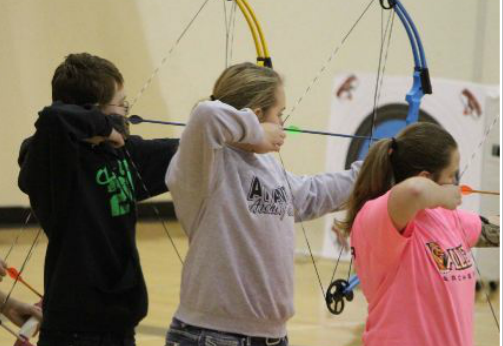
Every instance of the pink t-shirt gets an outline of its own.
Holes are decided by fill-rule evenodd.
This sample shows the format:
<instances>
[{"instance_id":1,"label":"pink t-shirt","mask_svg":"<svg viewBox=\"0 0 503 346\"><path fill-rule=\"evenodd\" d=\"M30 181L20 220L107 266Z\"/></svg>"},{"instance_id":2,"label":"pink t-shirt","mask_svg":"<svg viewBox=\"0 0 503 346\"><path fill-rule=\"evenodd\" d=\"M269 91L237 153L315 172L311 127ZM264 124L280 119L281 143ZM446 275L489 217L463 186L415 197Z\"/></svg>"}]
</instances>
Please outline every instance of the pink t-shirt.
<instances>
[{"instance_id":1,"label":"pink t-shirt","mask_svg":"<svg viewBox=\"0 0 503 346\"><path fill-rule=\"evenodd\" d=\"M356 217L351 234L351 243L354 249L356 270L361 282L361 287L368 303L368 314L363 340L365 346L471 346L473 342L473 329L475 269L470 249L476 242L481 231L481 222L479 217L475 214L460 210L452 211L441 208L422 210L407 226L401 235L391 221L387 207L390 191L384 195L366 203Z\"/></svg>"}]
</instances>

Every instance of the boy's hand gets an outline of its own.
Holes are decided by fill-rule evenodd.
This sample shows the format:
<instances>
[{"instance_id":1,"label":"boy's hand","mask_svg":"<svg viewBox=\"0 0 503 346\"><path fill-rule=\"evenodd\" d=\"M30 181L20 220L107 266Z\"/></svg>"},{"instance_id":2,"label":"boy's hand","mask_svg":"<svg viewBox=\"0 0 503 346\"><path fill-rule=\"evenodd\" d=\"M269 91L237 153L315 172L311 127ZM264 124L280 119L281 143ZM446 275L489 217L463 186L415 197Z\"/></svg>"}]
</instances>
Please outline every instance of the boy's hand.
<instances>
[{"instance_id":1,"label":"boy's hand","mask_svg":"<svg viewBox=\"0 0 503 346\"><path fill-rule=\"evenodd\" d=\"M95 145L99 145L100 144L104 141L105 141L105 138L101 136L96 136L86 139L84 139L84 141Z\"/></svg>"},{"instance_id":2,"label":"boy's hand","mask_svg":"<svg viewBox=\"0 0 503 346\"><path fill-rule=\"evenodd\" d=\"M98 145L105 141L109 141L114 148L119 148L123 146L124 146L125 142L123 135L118 132L115 128L111 128L113 129L108 137L96 136L83 140L85 141L95 145Z\"/></svg>"},{"instance_id":3,"label":"boy's hand","mask_svg":"<svg viewBox=\"0 0 503 346\"><path fill-rule=\"evenodd\" d=\"M252 145L251 147L255 153L262 154L270 152L279 152L280 148L284 143L286 136L285 132L281 126L277 124L270 123L264 122L266 123L261 123L264 133L264 139L260 144L256 145Z\"/></svg>"},{"instance_id":4,"label":"boy's hand","mask_svg":"<svg viewBox=\"0 0 503 346\"><path fill-rule=\"evenodd\" d=\"M126 139L130 136L130 128L128 118L122 115L116 114L111 114L107 116L111 119L111 120L113 124L113 128L114 128L120 133L124 136L122 137Z\"/></svg>"},{"instance_id":5,"label":"boy's hand","mask_svg":"<svg viewBox=\"0 0 503 346\"><path fill-rule=\"evenodd\" d=\"M106 139L107 140L110 142L113 147L118 148L122 147L125 145L125 141L123 135L120 133L114 128L112 128L112 132L110 134Z\"/></svg>"}]
</instances>

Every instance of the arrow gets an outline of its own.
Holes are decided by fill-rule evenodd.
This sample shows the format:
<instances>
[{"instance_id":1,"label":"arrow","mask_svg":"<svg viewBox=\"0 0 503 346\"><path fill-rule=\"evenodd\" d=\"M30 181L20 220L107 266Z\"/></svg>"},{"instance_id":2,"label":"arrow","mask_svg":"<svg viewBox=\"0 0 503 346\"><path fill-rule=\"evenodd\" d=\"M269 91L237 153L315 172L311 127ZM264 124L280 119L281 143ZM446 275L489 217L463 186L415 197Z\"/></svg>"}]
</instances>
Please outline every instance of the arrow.
<instances>
[{"instance_id":1,"label":"arrow","mask_svg":"<svg viewBox=\"0 0 503 346\"><path fill-rule=\"evenodd\" d=\"M335 133L320 131L309 130L297 128L296 126L291 126L283 129L290 133L299 133L320 135L337 137L358 139L369 140L373 141L381 139L376 137L372 138L368 136L356 135L351 135ZM186 123L154 120L145 119L140 116L136 115L132 115L126 119L132 124L149 123L166 125L186 127Z\"/></svg>"},{"instance_id":2,"label":"arrow","mask_svg":"<svg viewBox=\"0 0 503 346\"><path fill-rule=\"evenodd\" d=\"M469 195L475 193L487 195L500 195L500 192L489 191L483 190L475 190L470 187L471 186L465 185L461 185L460 187L462 195Z\"/></svg>"},{"instance_id":3,"label":"arrow","mask_svg":"<svg viewBox=\"0 0 503 346\"><path fill-rule=\"evenodd\" d=\"M11 268L7 268L7 272L12 279L17 280L27 287L30 290L35 294L41 298L43 298L43 296L29 284L22 278L20 274L14 267L9 267Z\"/></svg>"}]
</instances>

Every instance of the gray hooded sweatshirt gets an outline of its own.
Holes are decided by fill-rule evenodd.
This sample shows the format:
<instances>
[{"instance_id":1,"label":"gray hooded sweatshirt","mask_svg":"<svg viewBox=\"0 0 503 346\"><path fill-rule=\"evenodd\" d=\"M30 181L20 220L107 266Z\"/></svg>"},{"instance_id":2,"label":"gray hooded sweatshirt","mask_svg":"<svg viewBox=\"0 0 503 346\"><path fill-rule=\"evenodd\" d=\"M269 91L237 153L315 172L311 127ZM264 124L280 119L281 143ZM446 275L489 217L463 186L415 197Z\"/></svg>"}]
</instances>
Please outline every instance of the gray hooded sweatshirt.
<instances>
[{"instance_id":1,"label":"gray hooded sweatshirt","mask_svg":"<svg viewBox=\"0 0 503 346\"><path fill-rule=\"evenodd\" d=\"M166 177L173 199L177 216L189 239L189 250L183 266L180 302L175 317L188 324L204 328L257 337L284 337L286 333L286 321L294 315L294 222L316 218L338 209L347 200L361 164L356 164L348 171L307 176L297 176L286 172L271 154L260 155L234 148L231 143L259 144L265 136L256 116L250 109L238 110L219 101L207 101L199 104L194 110L181 138L179 150L171 161Z\"/></svg>"}]
</instances>

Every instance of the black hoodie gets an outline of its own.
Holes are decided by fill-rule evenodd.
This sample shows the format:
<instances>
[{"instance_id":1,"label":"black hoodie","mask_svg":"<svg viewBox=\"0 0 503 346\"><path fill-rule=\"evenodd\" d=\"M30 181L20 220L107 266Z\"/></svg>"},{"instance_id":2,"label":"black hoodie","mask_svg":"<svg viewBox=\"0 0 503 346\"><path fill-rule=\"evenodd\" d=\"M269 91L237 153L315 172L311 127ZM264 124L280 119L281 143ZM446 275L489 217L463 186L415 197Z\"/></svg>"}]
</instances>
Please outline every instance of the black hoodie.
<instances>
[{"instance_id":1,"label":"black hoodie","mask_svg":"<svg viewBox=\"0 0 503 346\"><path fill-rule=\"evenodd\" d=\"M135 238L136 202L167 191L164 178L168 165L178 146L178 139L143 140L139 137L130 137L122 149L114 149L107 141L95 146L82 140L96 136L108 136L112 129L112 119L93 107L84 107L57 102L39 112L35 135L23 143L19 160L21 167L19 186L29 197L32 208L47 236L48 242L44 273L43 331L96 332L130 333L147 312L148 300Z\"/></svg>"}]
</instances>

